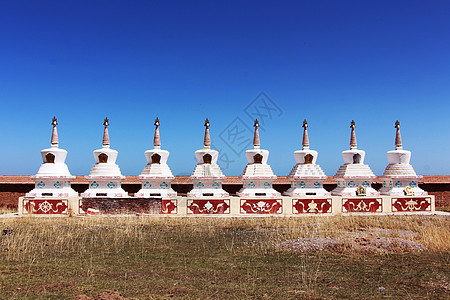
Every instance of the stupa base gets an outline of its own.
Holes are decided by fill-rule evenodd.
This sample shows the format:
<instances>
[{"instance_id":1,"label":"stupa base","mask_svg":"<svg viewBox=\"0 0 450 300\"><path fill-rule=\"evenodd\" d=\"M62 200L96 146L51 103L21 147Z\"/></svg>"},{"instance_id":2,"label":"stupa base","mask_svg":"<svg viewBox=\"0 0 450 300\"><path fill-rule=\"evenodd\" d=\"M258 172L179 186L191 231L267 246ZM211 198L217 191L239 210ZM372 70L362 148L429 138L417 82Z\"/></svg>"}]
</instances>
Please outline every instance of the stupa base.
<instances>
[{"instance_id":1,"label":"stupa base","mask_svg":"<svg viewBox=\"0 0 450 300\"><path fill-rule=\"evenodd\" d=\"M176 197L177 193L171 188L167 189L140 189L134 196L138 198L144 198L163 197Z\"/></svg>"},{"instance_id":2,"label":"stupa base","mask_svg":"<svg viewBox=\"0 0 450 300\"><path fill-rule=\"evenodd\" d=\"M139 179L141 182L141 188L136 195L139 194L138 198L139 197L146 197L153 196L150 194L155 194L159 193L163 197L170 196L168 197L176 196L176 192L171 188L171 183L174 178L172 177L149 177L140 175Z\"/></svg>"},{"instance_id":3,"label":"stupa base","mask_svg":"<svg viewBox=\"0 0 450 300\"><path fill-rule=\"evenodd\" d=\"M54 189L36 188L26 194L25 197L36 198L60 197L78 197L78 193L76 191L69 187L65 187L65 188L58 189Z\"/></svg>"},{"instance_id":4,"label":"stupa base","mask_svg":"<svg viewBox=\"0 0 450 300\"><path fill-rule=\"evenodd\" d=\"M337 183L337 187L331 191L331 195L336 196L350 197L361 196L378 196L381 194L371 187L371 183L374 179L374 176L367 177L365 176L347 176L343 177L335 176Z\"/></svg>"},{"instance_id":5,"label":"stupa base","mask_svg":"<svg viewBox=\"0 0 450 300\"><path fill-rule=\"evenodd\" d=\"M327 191L323 188L299 188L292 187L282 194L286 196L297 197L302 197L317 196L321 196L326 197L331 195L331 193Z\"/></svg>"},{"instance_id":6,"label":"stupa base","mask_svg":"<svg viewBox=\"0 0 450 300\"><path fill-rule=\"evenodd\" d=\"M266 177L256 177L242 176L243 183L243 187L241 188L237 194L240 197L257 197L255 198L262 197L280 197L281 193L277 191L272 187L272 183L276 178L276 176Z\"/></svg>"},{"instance_id":7,"label":"stupa base","mask_svg":"<svg viewBox=\"0 0 450 300\"><path fill-rule=\"evenodd\" d=\"M381 177L382 183L382 188L379 190L381 195L402 196L424 196L429 194L423 190L418 186L418 182L423 176L411 176L409 177L401 176L391 177Z\"/></svg>"},{"instance_id":8,"label":"stupa base","mask_svg":"<svg viewBox=\"0 0 450 300\"><path fill-rule=\"evenodd\" d=\"M193 188L187 195L188 199L190 197L196 198L203 197L218 197L221 198L230 196L222 187L222 183L223 179L222 177L191 177L193 181Z\"/></svg>"},{"instance_id":9,"label":"stupa base","mask_svg":"<svg viewBox=\"0 0 450 300\"><path fill-rule=\"evenodd\" d=\"M386 187L382 187L379 191L381 195L400 196L400 197L405 196L424 196L428 195L428 193L420 188L419 187L411 188L408 192L403 188L398 188L396 187L392 188Z\"/></svg>"},{"instance_id":10,"label":"stupa base","mask_svg":"<svg viewBox=\"0 0 450 300\"><path fill-rule=\"evenodd\" d=\"M29 197L37 197L41 198L52 197L78 197L78 193L72 189L70 183L76 176L36 176L31 176L35 182L35 188L29 192L24 196Z\"/></svg>"},{"instance_id":11,"label":"stupa base","mask_svg":"<svg viewBox=\"0 0 450 300\"><path fill-rule=\"evenodd\" d=\"M381 194L371 187L365 187L364 190L365 190L363 195L360 190L359 192L358 187L337 187L331 191L331 195L335 196L350 197L363 196L367 196L371 197L375 196L375 197L380 195Z\"/></svg>"},{"instance_id":12,"label":"stupa base","mask_svg":"<svg viewBox=\"0 0 450 300\"><path fill-rule=\"evenodd\" d=\"M187 195L188 199L190 197L194 198L209 197L218 197L220 198L229 196L229 193L228 193L222 189L207 188L203 188L201 189L194 189L190 191Z\"/></svg>"},{"instance_id":13,"label":"stupa base","mask_svg":"<svg viewBox=\"0 0 450 300\"><path fill-rule=\"evenodd\" d=\"M243 188L236 194L240 197L246 197L244 198L251 197L280 197L281 193L272 188Z\"/></svg>"},{"instance_id":14,"label":"stupa base","mask_svg":"<svg viewBox=\"0 0 450 300\"><path fill-rule=\"evenodd\" d=\"M83 198L127 198L129 193L125 192L122 188L115 188L113 189L89 189L80 195Z\"/></svg>"}]
</instances>

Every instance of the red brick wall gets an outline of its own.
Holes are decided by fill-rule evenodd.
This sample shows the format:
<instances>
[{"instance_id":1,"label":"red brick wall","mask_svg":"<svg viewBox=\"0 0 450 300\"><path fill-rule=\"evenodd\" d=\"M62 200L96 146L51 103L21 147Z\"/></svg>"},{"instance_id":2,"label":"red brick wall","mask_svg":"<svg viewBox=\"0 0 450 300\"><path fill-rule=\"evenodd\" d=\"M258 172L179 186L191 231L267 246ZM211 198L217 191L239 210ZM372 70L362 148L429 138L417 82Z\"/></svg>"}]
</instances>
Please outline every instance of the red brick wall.
<instances>
[{"instance_id":1,"label":"red brick wall","mask_svg":"<svg viewBox=\"0 0 450 300\"><path fill-rule=\"evenodd\" d=\"M450 206L450 191L441 191L437 192L429 192L429 194L434 195L436 200L436 207Z\"/></svg>"},{"instance_id":2,"label":"red brick wall","mask_svg":"<svg viewBox=\"0 0 450 300\"><path fill-rule=\"evenodd\" d=\"M450 206L450 184L444 183L434 184L428 183L426 184L419 184L419 186L430 194L435 196L436 203L436 207Z\"/></svg>"},{"instance_id":3,"label":"red brick wall","mask_svg":"<svg viewBox=\"0 0 450 300\"><path fill-rule=\"evenodd\" d=\"M25 194L26 193L10 192L0 192L0 207L5 207L9 209L17 209L18 207L18 198L24 196Z\"/></svg>"},{"instance_id":4,"label":"red brick wall","mask_svg":"<svg viewBox=\"0 0 450 300\"><path fill-rule=\"evenodd\" d=\"M35 186L32 184L0 184L0 207L5 207L11 209L17 209L18 207L18 198L25 195L25 193L30 191Z\"/></svg>"}]
</instances>

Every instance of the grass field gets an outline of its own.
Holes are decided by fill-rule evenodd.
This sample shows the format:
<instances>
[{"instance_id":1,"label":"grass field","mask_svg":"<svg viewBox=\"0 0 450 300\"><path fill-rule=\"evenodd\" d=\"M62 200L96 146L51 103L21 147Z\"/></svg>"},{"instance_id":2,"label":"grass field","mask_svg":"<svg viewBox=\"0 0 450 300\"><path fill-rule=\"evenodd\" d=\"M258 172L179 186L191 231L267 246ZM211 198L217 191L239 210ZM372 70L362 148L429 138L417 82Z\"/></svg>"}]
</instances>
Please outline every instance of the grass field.
<instances>
[{"instance_id":1,"label":"grass field","mask_svg":"<svg viewBox=\"0 0 450 300\"><path fill-rule=\"evenodd\" d=\"M71 299L77 296L81 299L93 298L106 291L114 291L127 298L140 299L184 298L189 299L204 298L227 299L258 298L299 299L343 299L347 298L376 299L382 298L435 299L448 299L450 292L450 218L441 216L386 216L381 217L227 218L103 217L42 218L38 217L0 219L0 298L5 299ZM309 241L309 238L336 239L340 242L323 250L302 251L292 246L297 241ZM369 248L365 241L383 240L381 238L409 240L424 246L425 250L403 247L396 241L384 248Z\"/></svg>"}]
</instances>

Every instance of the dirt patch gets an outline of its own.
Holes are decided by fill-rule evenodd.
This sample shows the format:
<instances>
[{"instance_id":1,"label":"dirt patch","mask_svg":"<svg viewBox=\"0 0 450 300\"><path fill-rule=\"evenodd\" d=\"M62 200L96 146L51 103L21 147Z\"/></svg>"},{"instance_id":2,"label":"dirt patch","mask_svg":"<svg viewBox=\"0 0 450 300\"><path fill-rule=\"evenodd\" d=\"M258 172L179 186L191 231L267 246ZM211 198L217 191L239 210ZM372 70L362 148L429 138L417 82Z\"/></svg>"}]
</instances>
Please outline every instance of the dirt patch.
<instances>
[{"instance_id":1,"label":"dirt patch","mask_svg":"<svg viewBox=\"0 0 450 300\"><path fill-rule=\"evenodd\" d=\"M113 291L106 290L95 297L94 296L94 300L126 300L126 298L122 297L120 293Z\"/></svg>"},{"instance_id":2,"label":"dirt patch","mask_svg":"<svg viewBox=\"0 0 450 300\"><path fill-rule=\"evenodd\" d=\"M127 300L127 298L123 297L122 297L120 293L113 291L107 290L103 292L92 298L86 295L79 295L71 299L74 300Z\"/></svg>"},{"instance_id":3,"label":"dirt patch","mask_svg":"<svg viewBox=\"0 0 450 300\"><path fill-rule=\"evenodd\" d=\"M42 291L40 292L46 292L51 291L49 292L60 291L64 291L74 286L75 284L71 282L64 282L64 281L62 282L49 284L42 286Z\"/></svg>"},{"instance_id":4,"label":"dirt patch","mask_svg":"<svg viewBox=\"0 0 450 300\"><path fill-rule=\"evenodd\" d=\"M306 252L315 251L327 251L339 253L346 252L364 252L377 253L400 252L420 252L426 250L425 246L421 244L404 238L384 237L368 237L346 238L329 238L305 238L285 241L280 244L281 248L292 251Z\"/></svg>"},{"instance_id":5,"label":"dirt patch","mask_svg":"<svg viewBox=\"0 0 450 300\"><path fill-rule=\"evenodd\" d=\"M76 296L73 298L71 299L74 300L92 300L92 298L86 295L80 295Z\"/></svg>"}]
</instances>

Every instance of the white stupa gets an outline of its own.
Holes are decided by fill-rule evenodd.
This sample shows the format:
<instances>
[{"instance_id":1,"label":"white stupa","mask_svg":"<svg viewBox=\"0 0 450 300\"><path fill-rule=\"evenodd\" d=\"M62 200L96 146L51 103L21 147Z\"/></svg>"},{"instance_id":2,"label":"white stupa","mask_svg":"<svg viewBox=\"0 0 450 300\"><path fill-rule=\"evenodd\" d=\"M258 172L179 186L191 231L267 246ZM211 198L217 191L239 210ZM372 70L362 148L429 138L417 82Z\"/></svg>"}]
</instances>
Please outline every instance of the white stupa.
<instances>
[{"instance_id":1,"label":"white stupa","mask_svg":"<svg viewBox=\"0 0 450 300\"><path fill-rule=\"evenodd\" d=\"M254 124L255 129L253 142L254 148L245 152L248 164L247 164L241 176L243 183L243 188L238 192L238 196L243 197L279 197L281 194L272 188L272 182L277 178L273 173L271 167L267 163L269 151L264 149L260 149L260 141L258 128L259 124L257 118Z\"/></svg>"},{"instance_id":2,"label":"white stupa","mask_svg":"<svg viewBox=\"0 0 450 300\"><path fill-rule=\"evenodd\" d=\"M423 176L416 175L416 174L413 168L410 164L411 152L403 149L400 131L400 124L398 119L395 124L396 131L395 146L395 150L389 151L387 153L388 161L389 163L384 172L383 176L379 178L384 182L380 191L381 195L404 196L410 196L427 195L428 193L418 187L418 182Z\"/></svg>"},{"instance_id":3,"label":"white stupa","mask_svg":"<svg viewBox=\"0 0 450 300\"><path fill-rule=\"evenodd\" d=\"M296 165L292 169L288 177L291 182L291 186L284 194L288 196L296 197L315 196L330 196L330 193L323 188L323 183L327 177L319 165L316 164L318 152L310 149L308 133L307 129L308 125L306 119L303 122L303 131L302 150L298 150L293 153L296 161Z\"/></svg>"},{"instance_id":4,"label":"white stupa","mask_svg":"<svg viewBox=\"0 0 450 300\"><path fill-rule=\"evenodd\" d=\"M44 149L40 152L44 163L40 167L36 175L31 177L35 182L35 188L25 195L28 197L41 198L54 197L77 197L78 193L71 188L70 181L76 177L70 174L68 167L65 163L67 152L66 150L58 148L59 140L58 142L57 126L57 121L54 116L52 122L53 128L51 142L51 148Z\"/></svg>"},{"instance_id":5,"label":"white stupa","mask_svg":"<svg viewBox=\"0 0 450 300\"><path fill-rule=\"evenodd\" d=\"M355 123L352 119L351 126L351 131L350 150L343 151L342 154L344 161L344 165L341 165L334 177L337 182L337 186L331 193L338 196L378 196L379 194L376 190L371 187L372 181L376 178L369 166L364 164L365 151L357 149L357 143L355 131Z\"/></svg>"},{"instance_id":6,"label":"white stupa","mask_svg":"<svg viewBox=\"0 0 450 300\"><path fill-rule=\"evenodd\" d=\"M222 183L225 178L217 162L219 154L219 152L210 148L211 142L209 130L210 124L208 119L206 119L205 124L204 148L195 152L195 155L198 162L191 176L193 183L193 189L186 195L189 197L228 197L229 195L222 187Z\"/></svg>"},{"instance_id":7,"label":"white stupa","mask_svg":"<svg viewBox=\"0 0 450 300\"><path fill-rule=\"evenodd\" d=\"M161 149L161 145L159 129L159 120L157 117L154 124L155 126L155 131L153 143L154 149L145 151L145 155L148 163L143 170L139 177L138 177L141 182L141 188L135 195L135 197L143 198L156 197L170 197L177 196L177 194L171 187L171 182L174 178L170 169L167 164L167 160L169 156L169 151Z\"/></svg>"},{"instance_id":8,"label":"white stupa","mask_svg":"<svg viewBox=\"0 0 450 300\"><path fill-rule=\"evenodd\" d=\"M126 177L122 175L119 167L116 162L118 151L110 149L110 144L108 128L109 122L108 118L105 118L103 125L104 125L104 130L102 148L94 151L93 154L95 159L95 163L92 168L89 176L85 176L85 177L89 183L89 187L85 192L81 194L81 197L86 198L93 198L97 197L102 198L117 198L128 197L128 195L121 187L121 182Z\"/></svg>"}]
</instances>

